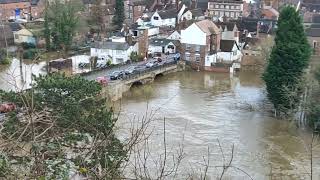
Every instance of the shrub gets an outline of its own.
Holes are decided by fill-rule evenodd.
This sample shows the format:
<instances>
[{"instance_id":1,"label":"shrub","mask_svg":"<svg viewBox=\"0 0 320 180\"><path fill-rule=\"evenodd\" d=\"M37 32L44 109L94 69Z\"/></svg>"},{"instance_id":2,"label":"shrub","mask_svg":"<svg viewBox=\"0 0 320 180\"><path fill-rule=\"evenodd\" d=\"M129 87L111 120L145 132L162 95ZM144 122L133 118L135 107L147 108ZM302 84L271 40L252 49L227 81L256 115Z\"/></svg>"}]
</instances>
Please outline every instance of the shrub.
<instances>
[{"instance_id":1,"label":"shrub","mask_svg":"<svg viewBox=\"0 0 320 180\"><path fill-rule=\"evenodd\" d=\"M31 49L35 48L35 45L32 43L28 43L25 42L21 43L21 45L23 48L24 49Z\"/></svg>"},{"instance_id":2,"label":"shrub","mask_svg":"<svg viewBox=\"0 0 320 180\"><path fill-rule=\"evenodd\" d=\"M37 50L35 49L29 49L25 51L24 50L23 57L25 59L31 59L35 58L35 57L37 54Z\"/></svg>"}]
</instances>

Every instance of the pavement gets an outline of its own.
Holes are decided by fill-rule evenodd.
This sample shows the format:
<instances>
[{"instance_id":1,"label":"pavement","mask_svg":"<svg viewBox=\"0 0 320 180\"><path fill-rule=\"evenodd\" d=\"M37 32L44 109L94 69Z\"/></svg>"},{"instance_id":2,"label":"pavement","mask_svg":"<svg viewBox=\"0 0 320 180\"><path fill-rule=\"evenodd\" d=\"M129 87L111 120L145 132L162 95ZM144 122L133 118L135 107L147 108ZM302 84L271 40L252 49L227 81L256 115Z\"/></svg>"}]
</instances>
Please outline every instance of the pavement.
<instances>
[{"instance_id":1,"label":"pavement","mask_svg":"<svg viewBox=\"0 0 320 180\"><path fill-rule=\"evenodd\" d=\"M112 68L105 69L98 71L94 72L94 73L83 76L85 79L90 80L94 80L98 77L106 76L108 77L115 71L121 71L138 66L143 66L145 69L145 64L147 64L149 62L155 60L152 58L150 58L146 61L135 62L130 64L125 64L125 65ZM164 55L161 57L163 61L164 62L169 61L173 61L173 58L175 54L171 54L169 55Z\"/></svg>"}]
</instances>

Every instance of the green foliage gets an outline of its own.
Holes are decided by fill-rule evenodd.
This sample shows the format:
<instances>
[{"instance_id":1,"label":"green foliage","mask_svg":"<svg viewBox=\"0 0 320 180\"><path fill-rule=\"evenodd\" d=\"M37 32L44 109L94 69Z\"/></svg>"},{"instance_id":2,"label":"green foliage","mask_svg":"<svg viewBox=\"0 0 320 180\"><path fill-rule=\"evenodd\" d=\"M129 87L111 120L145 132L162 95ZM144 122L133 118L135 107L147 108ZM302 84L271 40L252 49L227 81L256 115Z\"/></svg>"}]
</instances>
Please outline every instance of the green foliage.
<instances>
[{"instance_id":1,"label":"green foliage","mask_svg":"<svg viewBox=\"0 0 320 180\"><path fill-rule=\"evenodd\" d=\"M33 59L37 56L38 52L38 50L36 49L28 49L24 51L23 54L23 59Z\"/></svg>"},{"instance_id":2,"label":"green foliage","mask_svg":"<svg viewBox=\"0 0 320 180\"><path fill-rule=\"evenodd\" d=\"M10 169L8 159L4 154L0 153L0 177L2 177L2 178L7 176L10 172Z\"/></svg>"},{"instance_id":3,"label":"green foliage","mask_svg":"<svg viewBox=\"0 0 320 180\"><path fill-rule=\"evenodd\" d=\"M288 113L289 111L294 110L299 103L301 91L301 80L305 68L307 68L311 52L303 27L301 19L298 12L297 13L293 7L286 7L281 11L278 23L278 29L276 33L275 42L270 56L269 63L263 75L263 78L267 87L268 97L278 112Z\"/></svg>"},{"instance_id":4,"label":"green foliage","mask_svg":"<svg viewBox=\"0 0 320 180\"><path fill-rule=\"evenodd\" d=\"M35 48L35 45L32 43L28 43L24 42L22 43L21 44L21 45L23 49L31 49Z\"/></svg>"},{"instance_id":5,"label":"green foliage","mask_svg":"<svg viewBox=\"0 0 320 180\"><path fill-rule=\"evenodd\" d=\"M64 3L59 0L56 0L47 5L45 15L46 20L44 24L46 42L47 43L47 48L51 48L51 40L52 38L53 47L56 49L62 49L66 52L72 44L72 43L76 28L79 22L79 16L76 14L81 10L81 6L78 5L79 1L72 0ZM50 34L50 38L49 35L47 35Z\"/></svg>"},{"instance_id":6,"label":"green foliage","mask_svg":"<svg viewBox=\"0 0 320 180\"><path fill-rule=\"evenodd\" d=\"M5 49L0 49L0 64L3 65L7 65L11 63L11 61L9 57L7 57L7 53Z\"/></svg>"},{"instance_id":7,"label":"green foliage","mask_svg":"<svg viewBox=\"0 0 320 180\"><path fill-rule=\"evenodd\" d=\"M10 58L4 57L6 58L1 59L0 62L1 65L7 65L11 63L11 62Z\"/></svg>"},{"instance_id":8,"label":"green foliage","mask_svg":"<svg viewBox=\"0 0 320 180\"><path fill-rule=\"evenodd\" d=\"M97 171L96 167L102 167L104 172L111 172L102 177L111 179L118 174L118 169L122 162L126 160L126 153L124 146L114 134L114 127L117 120L114 116L112 111L107 108L106 99L100 97L101 86L96 81L89 81L79 76L67 77L65 75L56 73L45 76L34 77L33 89L20 93L0 91L0 101L14 102L19 107L25 107L17 114L15 111L8 115L9 119L4 122L1 136L4 140L19 139L19 145L27 144L32 146L22 158L19 157L19 166L25 168L22 173L31 174L33 178L64 179L68 179L69 173L84 169L88 170L86 176ZM39 119L39 114L44 114L49 114ZM28 124L30 117L32 117L33 124ZM17 159L11 154L11 160L17 161ZM14 153L9 147L8 153ZM37 142L34 142L35 137L37 137ZM27 118L23 122L21 118ZM33 113L32 116L28 113Z\"/></svg>"},{"instance_id":9,"label":"green foliage","mask_svg":"<svg viewBox=\"0 0 320 180\"><path fill-rule=\"evenodd\" d=\"M123 0L116 0L115 9L115 13L113 19L113 23L116 27L117 30L120 30L122 28L125 17L124 12L124 4Z\"/></svg>"}]
</instances>

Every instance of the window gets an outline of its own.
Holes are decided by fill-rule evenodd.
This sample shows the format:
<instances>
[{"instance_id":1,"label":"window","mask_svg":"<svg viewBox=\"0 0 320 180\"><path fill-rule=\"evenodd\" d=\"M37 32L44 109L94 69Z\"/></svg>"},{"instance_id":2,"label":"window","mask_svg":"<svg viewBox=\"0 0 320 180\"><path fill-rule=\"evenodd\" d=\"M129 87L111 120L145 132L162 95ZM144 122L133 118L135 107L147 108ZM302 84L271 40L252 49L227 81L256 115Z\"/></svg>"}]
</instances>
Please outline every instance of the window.
<instances>
[{"instance_id":1,"label":"window","mask_svg":"<svg viewBox=\"0 0 320 180\"><path fill-rule=\"evenodd\" d=\"M123 51L119 50L116 50L116 54L120 55L123 54Z\"/></svg>"},{"instance_id":2,"label":"window","mask_svg":"<svg viewBox=\"0 0 320 180\"><path fill-rule=\"evenodd\" d=\"M141 11L142 7L141 6L137 6L138 11Z\"/></svg>"},{"instance_id":3,"label":"window","mask_svg":"<svg viewBox=\"0 0 320 180\"><path fill-rule=\"evenodd\" d=\"M220 5L215 5L215 9L216 7L218 10L219 6Z\"/></svg>"},{"instance_id":4,"label":"window","mask_svg":"<svg viewBox=\"0 0 320 180\"><path fill-rule=\"evenodd\" d=\"M200 63L200 56L201 55L197 54L195 56L195 61L198 63Z\"/></svg>"},{"instance_id":5,"label":"window","mask_svg":"<svg viewBox=\"0 0 320 180\"><path fill-rule=\"evenodd\" d=\"M159 17L155 16L152 18L155 20L159 20Z\"/></svg>"},{"instance_id":6,"label":"window","mask_svg":"<svg viewBox=\"0 0 320 180\"><path fill-rule=\"evenodd\" d=\"M235 57L237 55L237 51L234 51L233 54Z\"/></svg>"},{"instance_id":7,"label":"window","mask_svg":"<svg viewBox=\"0 0 320 180\"><path fill-rule=\"evenodd\" d=\"M122 58L116 58L116 60L117 64L125 62L124 61L124 59Z\"/></svg>"},{"instance_id":8,"label":"window","mask_svg":"<svg viewBox=\"0 0 320 180\"><path fill-rule=\"evenodd\" d=\"M229 5L225 5L227 6L224 8L229 9Z\"/></svg>"},{"instance_id":9,"label":"window","mask_svg":"<svg viewBox=\"0 0 320 180\"><path fill-rule=\"evenodd\" d=\"M234 6L230 6L230 9L234 9Z\"/></svg>"},{"instance_id":10,"label":"window","mask_svg":"<svg viewBox=\"0 0 320 180\"><path fill-rule=\"evenodd\" d=\"M200 52L200 45L195 45L195 50L196 52Z\"/></svg>"},{"instance_id":11,"label":"window","mask_svg":"<svg viewBox=\"0 0 320 180\"><path fill-rule=\"evenodd\" d=\"M212 9L214 8L214 5L212 4L210 4L209 8Z\"/></svg>"},{"instance_id":12,"label":"window","mask_svg":"<svg viewBox=\"0 0 320 180\"><path fill-rule=\"evenodd\" d=\"M224 5L220 5L220 9L224 9Z\"/></svg>"},{"instance_id":13,"label":"window","mask_svg":"<svg viewBox=\"0 0 320 180\"><path fill-rule=\"evenodd\" d=\"M14 35L15 39L19 39L19 35L17 34Z\"/></svg>"},{"instance_id":14,"label":"window","mask_svg":"<svg viewBox=\"0 0 320 180\"><path fill-rule=\"evenodd\" d=\"M225 12L225 16L228 17L230 17L230 13L229 12Z\"/></svg>"},{"instance_id":15,"label":"window","mask_svg":"<svg viewBox=\"0 0 320 180\"><path fill-rule=\"evenodd\" d=\"M185 59L186 61L190 61L190 53L185 53Z\"/></svg>"},{"instance_id":16,"label":"window","mask_svg":"<svg viewBox=\"0 0 320 180\"><path fill-rule=\"evenodd\" d=\"M315 49L317 46L317 41L313 41L313 48Z\"/></svg>"},{"instance_id":17,"label":"window","mask_svg":"<svg viewBox=\"0 0 320 180\"><path fill-rule=\"evenodd\" d=\"M218 16L220 14L218 13L220 12L216 11L215 10L214 15Z\"/></svg>"},{"instance_id":18,"label":"window","mask_svg":"<svg viewBox=\"0 0 320 180\"><path fill-rule=\"evenodd\" d=\"M230 12L230 17L233 18L234 16L234 12Z\"/></svg>"},{"instance_id":19,"label":"window","mask_svg":"<svg viewBox=\"0 0 320 180\"><path fill-rule=\"evenodd\" d=\"M240 6L236 6L236 9L240 9Z\"/></svg>"},{"instance_id":20,"label":"window","mask_svg":"<svg viewBox=\"0 0 320 180\"><path fill-rule=\"evenodd\" d=\"M186 44L186 51L190 51L191 47L191 45L190 44Z\"/></svg>"}]
</instances>

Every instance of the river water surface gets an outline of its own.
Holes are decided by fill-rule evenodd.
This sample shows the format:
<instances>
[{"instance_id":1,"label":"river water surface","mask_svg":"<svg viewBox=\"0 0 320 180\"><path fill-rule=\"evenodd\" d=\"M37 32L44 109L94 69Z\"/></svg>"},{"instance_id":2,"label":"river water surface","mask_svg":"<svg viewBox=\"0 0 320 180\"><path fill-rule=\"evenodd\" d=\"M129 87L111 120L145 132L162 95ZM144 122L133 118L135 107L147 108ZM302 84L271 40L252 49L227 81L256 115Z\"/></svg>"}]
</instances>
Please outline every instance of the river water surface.
<instances>
[{"instance_id":1,"label":"river water surface","mask_svg":"<svg viewBox=\"0 0 320 180\"><path fill-rule=\"evenodd\" d=\"M265 96L264 87L259 75L252 73L241 73L236 75L209 73L189 71L171 74L157 78L154 83L132 88L119 103L121 104L120 127L129 127L133 117L137 120L154 113L151 124L152 134L149 139L150 154L154 154L153 159L162 154L164 149L163 136L163 122L166 117L166 142L168 151L172 153L183 147L184 158L181 163L178 177L183 179L191 174L203 173L203 166L209 158L209 167L207 175L212 179L221 174L221 170L218 166L223 165L222 151L227 162L230 158L232 145L234 145L234 155L232 163L235 168L230 168L227 174L230 179L250 179L236 167L246 172L254 179L310 179L310 157L309 148L311 135L307 129L296 126L294 122L274 118ZM320 153L319 146L313 150L313 164L314 179L320 179ZM220 141L222 152L218 145ZM122 133L126 134L125 128Z\"/></svg>"},{"instance_id":2,"label":"river water surface","mask_svg":"<svg viewBox=\"0 0 320 180\"><path fill-rule=\"evenodd\" d=\"M294 122L274 118L265 96L264 87L259 75L252 73L243 73L233 76L222 74L188 71L171 74L157 78L153 83L146 85L132 88L118 104L121 108L119 125L121 134L126 137L129 127L134 123L147 116L153 119L148 129L152 133L149 139L150 154L155 159L163 154L164 148L163 136L164 118L166 118L166 136L167 152L174 155L179 149L183 149L183 159L180 164L177 179L185 179L193 174L199 174L204 172L204 165L209 159L209 167L207 175L212 179L221 174L221 167L223 163L223 155L228 162L231 154L231 146L234 145L234 155L232 163L233 168L228 169L227 176L231 179L250 179L236 167L242 169L255 179L306 179L310 179L310 154L309 149L311 133L307 129L296 126ZM14 82L20 86L28 86L31 82L31 74L45 74L45 61L35 65L24 63L20 71L18 60L14 59L10 67L0 67L0 88L6 90L15 89L10 85ZM318 145L313 152L313 165L314 179L320 179L320 151ZM221 145L219 149L219 141Z\"/></svg>"}]
</instances>

